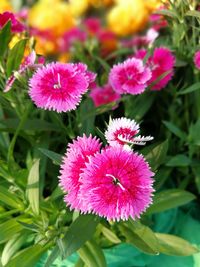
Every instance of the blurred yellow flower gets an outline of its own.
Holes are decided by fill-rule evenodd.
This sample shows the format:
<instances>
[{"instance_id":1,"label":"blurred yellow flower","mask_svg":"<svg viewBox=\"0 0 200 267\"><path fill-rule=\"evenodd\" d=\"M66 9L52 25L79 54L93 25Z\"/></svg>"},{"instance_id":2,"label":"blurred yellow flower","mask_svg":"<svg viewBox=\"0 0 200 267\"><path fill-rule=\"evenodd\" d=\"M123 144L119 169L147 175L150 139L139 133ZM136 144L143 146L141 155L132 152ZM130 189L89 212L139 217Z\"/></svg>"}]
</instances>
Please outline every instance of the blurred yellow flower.
<instances>
[{"instance_id":1,"label":"blurred yellow flower","mask_svg":"<svg viewBox=\"0 0 200 267\"><path fill-rule=\"evenodd\" d=\"M88 0L69 0L69 5L72 15L77 17L80 16L85 13L89 6L89 4Z\"/></svg>"},{"instance_id":2,"label":"blurred yellow flower","mask_svg":"<svg viewBox=\"0 0 200 267\"><path fill-rule=\"evenodd\" d=\"M98 8L98 7L111 5L113 2L113 0L88 0L91 5Z\"/></svg>"},{"instance_id":3,"label":"blurred yellow flower","mask_svg":"<svg viewBox=\"0 0 200 267\"><path fill-rule=\"evenodd\" d=\"M152 12L154 11L160 7L164 1L160 0L144 0L144 2L146 6L146 8L150 11L148 12Z\"/></svg>"},{"instance_id":4,"label":"blurred yellow flower","mask_svg":"<svg viewBox=\"0 0 200 267\"><path fill-rule=\"evenodd\" d=\"M147 9L143 0L128 0L124 1L120 0L117 0L117 5L113 7L109 13L107 18L108 24L109 29L119 36L125 36L139 31L143 29L147 22L149 17L149 13Z\"/></svg>"},{"instance_id":5,"label":"blurred yellow flower","mask_svg":"<svg viewBox=\"0 0 200 267\"><path fill-rule=\"evenodd\" d=\"M6 11L12 11L12 6L8 0L0 0L0 13L2 13Z\"/></svg>"},{"instance_id":6,"label":"blurred yellow flower","mask_svg":"<svg viewBox=\"0 0 200 267\"><path fill-rule=\"evenodd\" d=\"M64 32L72 28L75 24L75 20L73 16L72 15L69 5L65 2L61 0L40 0L31 8L29 14L28 19L29 25L36 28L40 30L49 30L53 36L58 37L62 36Z\"/></svg>"}]
</instances>

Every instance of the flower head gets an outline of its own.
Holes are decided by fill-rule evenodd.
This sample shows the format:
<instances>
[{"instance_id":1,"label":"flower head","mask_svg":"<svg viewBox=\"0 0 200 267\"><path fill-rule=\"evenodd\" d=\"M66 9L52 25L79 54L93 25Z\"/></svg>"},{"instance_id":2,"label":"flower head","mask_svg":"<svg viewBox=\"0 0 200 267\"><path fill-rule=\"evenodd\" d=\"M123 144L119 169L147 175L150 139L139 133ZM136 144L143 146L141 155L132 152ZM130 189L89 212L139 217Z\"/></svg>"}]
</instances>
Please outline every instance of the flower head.
<instances>
[{"instance_id":1,"label":"flower head","mask_svg":"<svg viewBox=\"0 0 200 267\"><path fill-rule=\"evenodd\" d=\"M116 92L113 89L109 84L107 84L102 87L95 86L94 89L93 87L90 93L90 96L94 102L94 103L96 107L107 104L114 102L115 102L120 99L121 95Z\"/></svg>"},{"instance_id":2,"label":"flower head","mask_svg":"<svg viewBox=\"0 0 200 267\"><path fill-rule=\"evenodd\" d=\"M92 137L91 135L87 138L84 134L83 137L78 137L77 140L74 140L73 143L68 146L65 156L63 158L63 162L61 166L60 186L67 194L65 197L65 202L69 205L71 209L77 209L77 210L81 209L82 212L86 211L86 208L84 204L78 194L79 194L80 186L82 183L80 178L80 174L82 173L86 163L89 161L89 157L93 155L100 150L101 145L98 139Z\"/></svg>"},{"instance_id":3,"label":"flower head","mask_svg":"<svg viewBox=\"0 0 200 267\"><path fill-rule=\"evenodd\" d=\"M172 77L174 72L175 58L172 53L169 49L164 47L159 47L161 48L155 48L153 55L148 59L148 65L151 66L152 76L150 80L149 79L149 84L153 84L151 90L160 90L165 87ZM161 77L162 75L166 75L162 78Z\"/></svg>"},{"instance_id":4,"label":"flower head","mask_svg":"<svg viewBox=\"0 0 200 267\"><path fill-rule=\"evenodd\" d=\"M23 24L18 21L13 13L9 12L5 12L1 14L0 15L0 29L3 28L3 27L10 19L11 23L11 31L14 33L19 33L25 30L25 28Z\"/></svg>"},{"instance_id":5,"label":"flower head","mask_svg":"<svg viewBox=\"0 0 200 267\"><path fill-rule=\"evenodd\" d=\"M117 119L111 120L105 133L105 137L106 137L108 143L112 146L114 146L130 144L145 145L147 141L149 141L153 139L153 137L149 136L146 137L142 136L136 136L139 132L139 125L133 120L128 119L123 117Z\"/></svg>"},{"instance_id":6,"label":"flower head","mask_svg":"<svg viewBox=\"0 0 200 267\"><path fill-rule=\"evenodd\" d=\"M194 56L194 62L197 69L200 69L200 49L198 52L197 50Z\"/></svg>"},{"instance_id":7,"label":"flower head","mask_svg":"<svg viewBox=\"0 0 200 267\"><path fill-rule=\"evenodd\" d=\"M29 84L30 86L29 90L29 94L32 100L33 100L37 107L45 109L54 110L58 112L64 112L72 110L76 108L81 99L83 94L87 91L90 83L94 81L95 77L94 73L88 71L86 65L81 63L75 63L77 64L70 63L66 64L57 62L48 64L37 70L30 80Z\"/></svg>"},{"instance_id":8,"label":"flower head","mask_svg":"<svg viewBox=\"0 0 200 267\"><path fill-rule=\"evenodd\" d=\"M148 164L141 155L125 150L121 147L110 147L105 149L100 153L96 153L93 157L89 158L89 161L81 174L82 184L80 188L80 197L88 208L90 210L97 214L110 220L126 220L130 217L134 219L139 218L141 213L145 211L152 201L152 194L153 190L152 185L153 181L151 177L153 176Z\"/></svg>"},{"instance_id":9,"label":"flower head","mask_svg":"<svg viewBox=\"0 0 200 267\"><path fill-rule=\"evenodd\" d=\"M142 60L134 58L129 58L123 62L113 66L113 67L110 72L109 77L109 81L115 91L122 94L125 93L136 94L140 94L144 91L147 86L147 83L151 77L151 72L149 68L143 65L143 64Z\"/></svg>"}]
</instances>

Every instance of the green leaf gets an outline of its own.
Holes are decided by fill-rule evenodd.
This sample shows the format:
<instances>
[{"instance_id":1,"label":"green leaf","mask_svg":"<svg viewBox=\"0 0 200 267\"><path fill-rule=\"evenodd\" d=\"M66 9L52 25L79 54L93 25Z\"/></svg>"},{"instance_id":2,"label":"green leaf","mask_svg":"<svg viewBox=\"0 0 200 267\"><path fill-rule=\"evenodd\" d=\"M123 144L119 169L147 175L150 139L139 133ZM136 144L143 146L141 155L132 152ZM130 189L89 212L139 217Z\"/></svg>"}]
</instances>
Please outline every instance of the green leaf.
<instances>
[{"instance_id":1,"label":"green leaf","mask_svg":"<svg viewBox=\"0 0 200 267\"><path fill-rule=\"evenodd\" d=\"M166 156L168 149L168 140L165 141L151 149L151 147L148 149L147 147L146 151L150 149L150 151L149 153L145 155L146 160L148 161L153 170L156 170L159 166L165 162ZM145 150L146 149L142 150L145 151Z\"/></svg>"},{"instance_id":2,"label":"green leaf","mask_svg":"<svg viewBox=\"0 0 200 267\"><path fill-rule=\"evenodd\" d=\"M174 134L183 140L185 140L187 137L188 136L175 125L172 123L167 121L163 121L164 125Z\"/></svg>"},{"instance_id":3,"label":"green leaf","mask_svg":"<svg viewBox=\"0 0 200 267\"><path fill-rule=\"evenodd\" d=\"M90 98L86 99L81 103L79 117L80 115L80 124L79 126L80 130L80 134L86 133L85 134L87 135L91 134L94 130L95 112L96 112L94 106L93 102Z\"/></svg>"},{"instance_id":4,"label":"green leaf","mask_svg":"<svg viewBox=\"0 0 200 267\"><path fill-rule=\"evenodd\" d=\"M190 16L195 17L199 19L200 19L200 12L195 10L190 10L184 15L186 16Z\"/></svg>"},{"instance_id":5,"label":"green leaf","mask_svg":"<svg viewBox=\"0 0 200 267\"><path fill-rule=\"evenodd\" d=\"M119 228L121 232L125 237L126 238L126 242L131 244L143 252L149 254L158 255L159 253L158 246L158 242L156 237L152 230L148 227L139 223L140 222L131 222L129 221L125 223L120 223Z\"/></svg>"},{"instance_id":6,"label":"green leaf","mask_svg":"<svg viewBox=\"0 0 200 267\"><path fill-rule=\"evenodd\" d=\"M49 256L44 266L45 267L51 267L53 263L58 257L60 253L59 248L58 246L55 246Z\"/></svg>"},{"instance_id":7,"label":"green leaf","mask_svg":"<svg viewBox=\"0 0 200 267\"><path fill-rule=\"evenodd\" d=\"M55 165L60 165L62 162L62 155L59 154L54 152L47 149L41 148L39 148L39 152L40 151L45 155L52 160Z\"/></svg>"},{"instance_id":8,"label":"green leaf","mask_svg":"<svg viewBox=\"0 0 200 267\"><path fill-rule=\"evenodd\" d=\"M87 241L85 245L81 248L78 251L78 253L81 258L86 264L89 267L105 267L107 266L106 262L105 257L101 249L96 243L97 242L91 241Z\"/></svg>"},{"instance_id":9,"label":"green leaf","mask_svg":"<svg viewBox=\"0 0 200 267\"><path fill-rule=\"evenodd\" d=\"M200 117L196 122L195 124L191 124L191 125L189 129L189 136L188 138L189 142L195 145L200 146L200 133L199 135L200 131Z\"/></svg>"},{"instance_id":10,"label":"green leaf","mask_svg":"<svg viewBox=\"0 0 200 267\"><path fill-rule=\"evenodd\" d=\"M155 194L154 198L153 199L153 204L147 209L146 213L149 214L161 212L167 210L178 207L182 205L186 204L196 198L194 194L191 193L184 190L176 189L170 189Z\"/></svg>"},{"instance_id":11,"label":"green leaf","mask_svg":"<svg viewBox=\"0 0 200 267\"><path fill-rule=\"evenodd\" d=\"M195 178L195 182L199 193L200 195L200 165L197 166L192 168Z\"/></svg>"},{"instance_id":12,"label":"green leaf","mask_svg":"<svg viewBox=\"0 0 200 267\"><path fill-rule=\"evenodd\" d=\"M164 9L162 10L158 10L155 12L154 13L154 14L167 16L175 19L179 19L178 18L177 14L173 11L168 9Z\"/></svg>"},{"instance_id":13,"label":"green leaf","mask_svg":"<svg viewBox=\"0 0 200 267\"><path fill-rule=\"evenodd\" d=\"M190 243L183 239L179 237L172 235L167 234L155 233L156 236L159 244L159 251L164 254L172 256L189 256L194 254L195 253L200 252L197 248L191 245Z\"/></svg>"},{"instance_id":14,"label":"green leaf","mask_svg":"<svg viewBox=\"0 0 200 267\"><path fill-rule=\"evenodd\" d=\"M0 186L0 201L9 206L17 209L23 209L24 205L23 204L18 197L14 194L9 192L8 189L2 186Z\"/></svg>"},{"instance_id":15,"label":"green leaf","mask_svg":"<svg viewBox=\"0 0 200 267\"><path fill-rule=\"evenodd\" d=\"M96 227L99 221L99 218L93 215L87 214L89 215L80 215L70 226L65 236L62 240L64 248L64 253L63 258L67 257L77 250L88 240L92 237L96 229Z\"/></svg>"},{"instance_id":16,"label":"green leaf","mask_svg":"<svg viewBox=\"0 0 200 267\"><path fill-rule=\"evenodd\" d=\"M1 224L0 225L0 244L5 242L13 237L13 236L21 231L22 231L23 227L14 219L11 219Z\"/></svg>"},{"instance_id":17,"label":"green leaf","mask_svg":"<svg viewBox=\"0 0 200 267\"><path fill-rule=\"evenodd\" d=\"M19 267L35 266L35 265L38 261L42 255L48 248L48 246L42 246L38 244L36 244L21 251L13 258L9 261L9 263L4 267L14 267L21 266Z\"/></svg>"},{"instance_id":18,"label":"green leaf","mask_svg":"<svg viewBox=\"0 0 200 267\"><path fill-rule=\"evenodd\" d=\"M11 21L9 20L4 26L1 30L0 33L0 57L1 59L4 55L6 51L7 48L8 50L8 45L11 39Z\"/></svg>"},{"instance_id":19,"label":"green leaf","mask_svg":"<svg viewBox=\"0 0 200 267\"><path fill-rule=\"evenodd\" d=\"M175 156L170 158L170 159L166 164L166 166L173 167L186 167L190 165L191 163L191 162L190 158L189 158L183 154L179 154Z\"/></svg>"},{"instance_id":20,"label":"green leaf","mask_svg":"<svg viewBox=\"0 0 200 267\"><path fill-rule=\"evenodd\" d=\"M1 257L1 261L3 265L6 265L14 254L15 254L26 241L27 239L27 233L25 232L23 233L17 234L6 243L3 249L2 255Z\"/></svg>"},{"instance_id":21,"label":"green leaf","mask_svg":"<svg viewBox=\"0 0 200 267\"><path fill-rule=\"evenodd\" d=\"M102 226L101 229L102 234L110 241L115 244L117 244L121 243L121 241L114 232L109 229L106 227Z\"/></svg>"},{"instance_id":22,"label":"green leaf","mask_svg":"<svg viewBox=\"0 0 200 267\"><path fill-rule=\"evenodd\" d=\"M27 193L27 197L29 201L31 207L34 213L38 215L39 213L39 160L36 160L33 165L29 173L26 191Z\"/></svg>"},{"instance_id":23,"label":"green leaf","mask_svg":"<svg viewBox=\"0 0 200 267\"><path fill-rule=\"evenodd\" d=\"M182 90L178 92L178 95L182 95L190 93L200 89L200 82L196 82L198 83L194 83L194 84L190 86L185 89Z\"/></svg>"},{"instance_id":24,"label":"green leaf","mask_svg":"<svg viewBox=\"0 0 200 267\"><path fill-rule=\"evenodd\" d=\"M128 117L133 118L137 121L140 121L152 105L155 98L155 94L149 93L147 91L147 93L137 96L128 96L128 98L125 97L125 116Z\"/></svg>"},{"instance_id":25,"label":"green leaf","mask_svg":"<svg viewBox=\"0 0 200 267\"><path fill-rule=\"evenodd\" d=\"M16 44L9 53L6 67L6 71L8 78L14 70L18 70L24 55L24 51L26 46L27 39L23 39L16 43Z\"/></svg>"}]
</instances>

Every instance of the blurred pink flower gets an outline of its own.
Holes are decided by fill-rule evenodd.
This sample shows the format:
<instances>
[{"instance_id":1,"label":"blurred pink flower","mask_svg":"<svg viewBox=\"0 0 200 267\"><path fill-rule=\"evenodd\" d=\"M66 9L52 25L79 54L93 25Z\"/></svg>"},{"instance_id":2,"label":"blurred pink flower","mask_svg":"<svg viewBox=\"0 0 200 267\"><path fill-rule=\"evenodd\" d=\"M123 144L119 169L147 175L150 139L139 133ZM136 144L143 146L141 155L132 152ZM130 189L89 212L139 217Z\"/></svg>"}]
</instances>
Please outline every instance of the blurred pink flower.
<instances>
[{"instance_id":1,"label":"blurred pink flower","mask_svg":"<svg viewBox=\"0 0 200 267\"><path fill-rule=\"evenodd\" d=\"M87 137L84 134L83 137L78 137L76 141L75 139L72 144L69 144L65 155L63 158L63 162L61 166L60 174L61 174L59 178L61 187L67 194L64 199L67 204L72 209L80 210L84 212L88 211L87 206L85 206L82 200L79 196L80 185L82 184L80 177L80 175L83 171L85 167L85 163L89 161L89 157L93 155L100 150L101 144L97 138L91 136Z\"/></svg>"},{"instance_id":2,"label":"blurred pink flower","mask_svg":"<svg viewBox=\"0 0 200 267\"><path fill-rule=\"evenodd\" d=\"M90 17L86 19L85 19L83 23L84 27L85 27L89 34L95 35L99 33L101 29L102 28L100 19L99 19L95 17Z\"/></svg>"},{"instance_id":3,"label":"blurred pink flower","mask_svg":"<svg viewBox=\"0 0 200 267\"><path fill-rule=\"evenodd\" d=\"M94 156L90 157L88 162L81 175L82 184L80 188L80 199L82 199L89 210L96 214L109 220L128 220L129 216L135 219L140 217L140 216L152 202L152 192L154 191L152 187L153 181L151 177L154 175L151 171L148 164L144 159L142 155L125 150L121 147L109 147L100 153L96 153Z\"/></svg>"},{"instance_id":4,"label":"blurred pink flower","mask_svg":"<svg viewBox=\"0 0 200 267\"><path fill-rule=\"evenodd\" d=\"M196 67L196 68L200 70L200 50L196 51L196 52L194 56L194 63Z\"/></svg>"},{"instance_id":5,"label":"blurred pink flower","mask_svg":"<svg viewBox=\"0 0 200 267\"><path fill-rule=\"evenodd\" d=\"M153 137L149 136L143 137L145 136L136 136L139 132L139 125L133 120L127 119L129 118L121 117L123 118L118 118L113 120L111 119L107 128L105 135L106 138L108 143L112 146L124 145L128 144L145 145L147 141L149 141L153 139Z\"/></svg>"},{"instance_id":6,"label":"blurred pink flower","mask_svg":"<svg viewBox=\"0 0 200 267\"><path fill-rule=\"evenodd\" d=\"M120 94L119 94L113 90L113 88L108 84L107 84L102 87L97 86L97 85L93 88L91 89L90 96L92 99L96 107L118 101L121 97Z\"/></svg>"},{"instance_id":7,"label":"blurred pink flower","mask_svg":"<svg viewBox=\"0 0 200 267\"><path fill-rule=\"evenodd\" d=\"M153 83L151 90L160 90L164 88L168 83L171 79L174 73L175 58L171 51L167 48L163 47L158 47L160 48L155 48L155 49L152 56L148 58L147 65L150 66L152 72L152 76L148 83L150 85ZM162 78L161 79L161 75L166 75Z\"/></svg>"},{"instance_id":8,"label":"blurred pink flower","mask_svg":"<svg viewBox=\"0 0 200 267\"><path fill-rule=\"evenodd\" d=\"M133 95L140 94L144 91L147 86L147 83L151 77L151 73L150 69L143 64L142 60L135 58L129 58L123 62L113 66L109 74L109 82L115 91L120 94L124 94L128 93Z\"/></svg>"},{"instance_id":9,"label":"blurred pink flower","mask_svg":"<svg viewBox=\"0 0 200 267\"><path fill-rule=\"evenodd\" d=\"M48 64L37 70L30 80L29 83L29 94L31 98L37 107L45 109L53 110L59 112L64 112L69 111L75 109L81 100L83 94L86 93L91 82L93 82L96 76L95 74L87 70L87 66L82 63L68 63L66 64L57 62Z\"/></svg>"},{"instance_id":10,"label":"blurred pink flower","mask_svg":"<svg viewBox=\"0 0 200 267\"><path fill-rule=\"evenodd\" d=\"M14 14L10 12L6 11L6 12L0 14L0 29L3 28L3 27L10 19L11 23L11 31L14 33L19 33L24 31L25 30L25 26L17 20Z\"/></svg>"}]
</instances>

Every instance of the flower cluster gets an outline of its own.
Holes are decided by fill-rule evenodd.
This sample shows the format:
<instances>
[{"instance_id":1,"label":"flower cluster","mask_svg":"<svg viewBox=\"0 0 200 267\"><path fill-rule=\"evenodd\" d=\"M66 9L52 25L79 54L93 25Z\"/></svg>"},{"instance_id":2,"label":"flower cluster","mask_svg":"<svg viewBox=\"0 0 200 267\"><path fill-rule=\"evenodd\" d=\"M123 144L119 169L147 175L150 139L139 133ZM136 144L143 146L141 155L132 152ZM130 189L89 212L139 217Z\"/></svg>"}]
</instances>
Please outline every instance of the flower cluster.
<instances>
[{"instance_id":1,"label":"flower cluster","mask_svg":"<svg viewBox=\"0 0 200 267\"><path fill-rule=\"evenodd\" d=\"M67 151L63 159L60 172L60 185L66 194L64 198L65 202L71 209L75 209L83 213L94 213L109 220L127 220L130 216L134 219L139 218L140 216L152 202L153 184L152 176L154 175L143 156L127 148L127 143L138 144L145 144L146 141L152 140L152 137L145 137L137 136L139 129L139 125L134 121L124 118L112 120L111 121L105 134L109 145L104 148L100 149L102 145L100 141L96 137L88 136L79 137L68 146Z\"/></svg>"}]
</instances>

